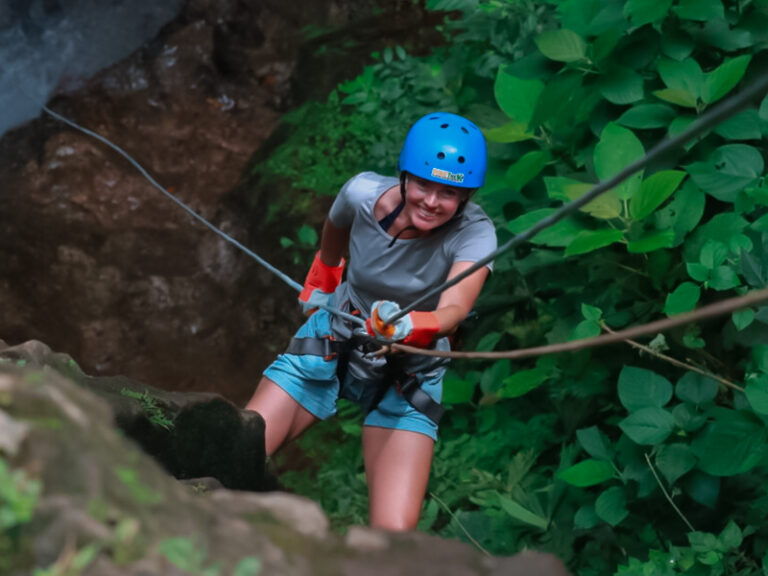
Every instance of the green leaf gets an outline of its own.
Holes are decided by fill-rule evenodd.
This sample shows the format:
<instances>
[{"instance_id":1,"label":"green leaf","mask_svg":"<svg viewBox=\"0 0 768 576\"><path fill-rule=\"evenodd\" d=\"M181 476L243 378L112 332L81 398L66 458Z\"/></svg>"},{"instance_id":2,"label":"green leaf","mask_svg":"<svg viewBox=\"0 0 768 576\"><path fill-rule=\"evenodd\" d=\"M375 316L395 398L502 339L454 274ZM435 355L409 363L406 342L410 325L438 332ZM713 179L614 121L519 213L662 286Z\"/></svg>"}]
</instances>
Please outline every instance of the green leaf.
<instances>
[{"instance_id":1,"label":"green leaf","mask_svg":"<svg viewBox=\"0 0 768 576\"><path fill-rule=\"evenodd\" d=\"M737 330L741 331L751 325L755 318L755 310L749 308L738 311L732 313L732 320Z\"/></svg>"},{"instance_id":2,"label":"green leaf","mask_svg":"<svg viewBox=\"0 0 768 576\"><path fill-rule=\"evenodd\" d=\"M632 69L622 67L614 70L601 79L598 85L601 93L605 99L614 104L621 105L630 104L642 100L644 96L643 77Z\"/></svg>"},{"instance_id":3,"label":"green leaf","mask_svg":"<svg viewBox=\"0 0 768 576\"><path fill-rule=\"evenodd\" d=\"M759 151L752 147L744 144L729 144L716 149L710 156L706 162L697 162L685 167L698 187L717 199L726 202L735 202L738 192L755 182L762 175L764 167L764 161Z\"/></svg>"},{"instance_id":4,"label":"green leaf","mask_svg":"<svg viewBox=\"0 0 768 576\"><path fill-rule=\"evenodd\" d=\"M719 542L726 552L740 547L743 541L744 535L742 531L732 519L722 531L718 537Z\"/></svg>"},{"instance_id":5,"label":"green leaf","mask_svg":"<svg viewBox=\"0 0 768 576\"><path fill-rule=\"evenodd\" d=\"M631 440L637 444L646 445L656 445L665 441L673 431L675 421L672 415L662 408L650 407L642 408L632 413L620 422L619 426L622 430Z\"/></svg>"},{"instance_id":6,"label":"green leaf","mask_svg":"<svg viewBox=\"0 0 768 576\"><path fill-rule=\"evenodd\" d=\"M687 432L694 432L700 429L706 422L706 417L702 414L698 413L693 405L685 403L674 406L673 415L676 426Z\"/></svg>"},{"instance_id":7,"label":"green leaf","mask_svg":"<svg viewBox=\"0 0 768 576\"><path fill-rule=\"evenodd\" d=\"M751 55L742 55L735 58L726 60L714 70L706 75L703 86L701 96L703 101L708 104L718 101L735 87L744 75L751 59Z\"/></svg>"},{"instance_id":8,"label":"green leaf","mask_svg":"<svg viewBox=\"0 0 768 576\"><path fill-rule=\"evenodd\" d=\"M697 471L693 472L684 478L684 492L696 502L713 510L717 503L721 482L719 478Z\"/></svg>"},{"instance_id":9,"label":"green leaf","mask_svg":"<svg viewBox=\"0 0 768 576\"><path fill-rule=\"evenodd\" d=\"M674 444L664 445L659 448L656 457L656 465L671 486L679 479L695 467L697 459L691 450L687 445L678 443Z\"/></svg>"},{"instance_id":10,"label":"green leaf","mask_svg":"<svg viewBox=\"0 0 768 576\"><path fill-rule=\"evenodd\" d=\"M571 30L563 29L557 30L547 31L535 38L535 42L540 51L549 59L562 62L573 62L584 60L586 56L586 44L580 36Z\"/></svg>"},{"instance_id":11,"label":"green leaf","mask_svg":"<svg viewBox=\"0 0 768 576\"><path fill-rule=\"evenodd\" d=\"M527 128L531 120L535 106L544 88L544 84L538 80L526 80L518 78L507 72L507 67L500 67L495 81L494 92L496 100L502 111L513 120Z\"/></svg>"},{"instance_id":12,"label":"green leaf","mask_svg":"<svg viewBox=\"0 0 768 576\"><path fill-rule=\"evenodd\" d=\"M635 220L641 220L645 218L655 211L664 201L672 195L685 177L686 173L682 171L670 170L663 170L652 175L643 181L639 192L632 199L630 205L630 213Z\"/></svg>"},{"instance_id":13,"label":"green leaf","mask_svg":"<svg viewBox=\"0 0 768 576\"><path fill-rule=\"evenodd\" d=\"M548 526L549 522L547 518L536 514L525 508L517 502L502 494L499 494L498 497L501 509L514 519L542 530L546 530Z\"/></svg>"},{"instance_id":14,"label":"green leaf","mask_svg":"<svg viewBox=\"0 0 768 576\"><path fill-rule=\"evenodd\" d=\"M705 21L722 18L724 15L724 9L721 0L680 0L679 4L674 10L680 19L707 22Z\"/></svg>"},{"instance_id":15,"label":"green leaf","mask_svg":"<svg viewBox=\"0 0 768 576\"><path fill-rule=\"evenodd\" d=\"M687 234L697 226L703 215L706 202L706 195L689 179L684 182L681 189L674 194L672 200L654 212L653 216L656 229L673 229L675 233L675 247L683 242Z\"/></svg>"},{"instance_id":16,"label":"green leaf","mask_svg":"<svg viewBox=\"0 0 768 576\"><path fill-rule=\"evenodd\" d=\"M308 225L303 225L298 232L298 237L300 242L305 245L310 246L315 246L318 241L318 235L314 228Z\"/></svg>"},{"instance_id":17,"label":"green leaf","mask_svg":"<svg viewBox=\"0 0 768 576\"><path fill-rule=\"evenodd\" d=\"M623 488L617 486L608 489L601 493L595 503L595 511L597 516L612 526L616 526L627 517L629 513L626 507L626 497Z\"/></svg>"},{"instance_id":18,"label":"green leaf","mask_svg":"<svg viewBox=\"0 0 768 576\"><path fill-rule=\"evenodd\" d=\"M692 53L695 46L694 40L688 33L683 30L677 29L672 29L663 33L661 40L661 50L664 55L674 60L681 61L688 57Z\"/></svg>"},{"instance_id":19,"label":"green leaf","mask_svg":"<svg viewBox=\"0 0 768 576\"><path fill-rule=\"evenodd\" d=\"M671 383L665 378L649 370L628 366L623 366L618 381L618 395L623 406L631 412L648 407L656 407L660 408L666 405L672 397L673 391Z\"/></svg>"},{"instance_id":20,"label":"green leaf","mask_svg":"<svg viewBox=\"0 0 768 576\"><path fill-rule=\"evenodd\" d=\"M494 349L496 345L502 337L502 333L498 332L488 332L482 337L476 346L476 350L481 351L490 351Z\"/></svg>"},{"instance_id":21,"label":"green leaf","mask_svg":"<svg viewBox=\"0 0 768 576\"><path fill-rule=\"evenodd\" d=\"M547 151L538 150L529 152L523 156L506 171L506 181L513 190L519 191L534 178L538 175L541 171L551 160L551 154Z\"/></svg>"},{"instance_id":22,"label":"green leaf","mask_svg":"<svg viewBox=\"0 0 768 576\"><path fill-rule=\"evenodd\" d=\"M668 248L674 246L675 236L674 230L665 230L654 233L652 233L637 240L629 241L627 247L628 253L649 253L664 248Z\"/></svg>"},{"instance_id":23,"label":"green leaf","mask_svg":"<svg viewBox=\"0 0 768 576\"><path fill-rule=\"evenodd\" d=\"M673 292L667 295L664 308L664 312L667 316L671 316L693 310L698 302L701 294L700 286L690 282L684 282L677 287Z\"/></svg>"},{"instance_id":24,"label":"green leaf","mask_svg":"<svg viewBox=\"0 0 768 576\"><path fill-rule=\"evenodd\" d=\"M463 379L453 372L449 372L444 378L443 383L443 391L442 402L447 405L454 404L460 404L470 402L473 398L476 386L475 381Z\"/></svg>"},{"instance_id":25,"label":"green leaf","mask_svg":"<svg viewBox=\"0 0 768 576\"><path fill-rule=\"evenodd\" d=\"M758 377L753 378L748 382L745 390L745 394L748 400L750 405L755 412L764 415L768 415L768 376L763 374Z\"/></svg>"},{"instance_id":26,"label":"green leaf","mask_svg":"<svg viewBox=\"0 0 768 576\"><path fill-rule=\"evenodd\" d=\"M700 282L705 282L709 280L710 271L707 267L699 263L686 263L686 269L688 274L691 278Z\"/></svg>"},{"instance_id":27,"label":"green leaf","mask_svg":"<svg viewBox=\"0 0 768 576\"><path fill-rule=\"evenodd\" d=\"M591 320L584 320L578 324L570 336L568 340L577 340L596 337L601 333L601 328L599 324Z\"/></svg>"},{"instance_id":28,"label":"green leaf","mask_svg":"<svg viewBox=\"0 0 768 576\"><path fill-rule=\"evenodd\" d=\"M756 110L752 109L748 109L725 120L714 128L714 132L728 140L760 140L762 137L761 124Z\"/></svg>"},{"instance_id":29,"label":"green leaf","mask_svg":"<svg viewBox=\"0 0 768 576\"><path fill-rule=\"evenodd\" d=\"M604 247L622 240L623 234L622 230L604 229L603 230L591 231L584 230L578 234L566 249L565 255L569 256L587 253Z\"/></svg>"},{"instance_id":30,"label":"green leaf","mask_svg":"<svg viewBox=\"0 0 768 576\"><path fill-rule=\"evenodd\" d=\"M605 439L603 435L595 425L591 427L577 430L577 438L581 446L589 455L598 460L611 461L611 454L609 450Z\"/></svg>"},{"instance_id":31,"label":"green leaf","mask_svg":"<svg viewBox=\"0 0 768 576\"><path fill-rule=\"evenodd\" d=\"M586 320L590 320L594 322L599 323L602 319L602 310L599 308L587 304L582 302L581 307L581 311L583 316Z\"/></svg>"},{"instance_id":32,"label":"green leaf","mask_svg":"<svg viewBox=\"0 0 768 576\"><path fill-rule=\"evenodd\" d=\"M676 115L674 108L663 104L643 104L632 107L621 115L616 122L630 128L641 129L650 129L666 127L673 120Z\"/></svg>"},{"instance_id":33,"label":"green leaf","mask_svg":"<svg viewBox=\"0 0 768 576\"><path fill-rule=\"evenodd\" d=\"M666 18L672 4L672 0L627 0L624 9L624 13L635 27L639 27L645 24L658 22Z\"/></svg>"},{"instance_id":34,"label":"green leaf","mask_svg":"<svg viewBox=\"0 0 768 576\"><path fill-rule=\"evenodd\" d=\"M701 406L710 403L716 398L719 387L717 381L707 376L695 372L687 371L678 381L675 388L675 395L681 400L696 406Z\"/></svg>"},{"instance_id":35,"label":"green leaf","mask_svg":"<svg viewBox=\"0 0 768 576\"><path fill-rule=\"evenodd\" d=\"M636 160L644 156L645 151L641 142L630 130L614 123L609 123L604 128L600 136L600 140L595 147L594 158L595 170L601 181L608 179ZM640 188L644 171L640 170L613 189L620 199L631 199Z\"/></svg>"},{"instance_id":36,"label":"green leaf","mask_svg":"<svg viewBox=\"0 0 768 576\"><path fill-rule=\"evenodd\" d=\"M594 185L565 177L545 177L544 181L550 198L562 200L567 202L581 197L592 189ZM579 209L597 218L604 219L617 218L621 216L622 206L615 190L610 190L594 199Z\"/></svg>"},{"instance_id":37,"label":"green leaf","mask_svg":"<svg viewBox=\"0 0 768 576\"><path fill-rule=\"evenodd\" d=\"M579 487L586 487L599 484L611 479L614 475L614 470L611 464L604 460L587 459L557 473L558 477L569 484Z\"/></svg>"},{"instance_id":38,"label":"green leaf","mask_svg":"<svg viewBox=\"0 0 768 576\"><path fill-rule=\"evenodd\" d=\"M725 291L740 286L741 282L735 270L734 270L729 266L719 266L711 271L709 280L708 281L708 286L713 289L719 291Z\"/></svg>"},{"instance_id":39,"label":"green leaf","mask_svg":"<svg viewBox=\"0 0 768 576\"><path fill-rule=\"evenodd\" d=\"M704 75L698 63L690 57L680 62L663 58L658 61L657 68L662 79L668 89L654 92L656 96L662 99L684 107L696 108L702 92L704 81Z\"/></svg>"},{"instance_id":40,"label":"green leaf","mask_svg":"<svg viewBox=\"0 0 768 576\"><path fill-rule=\"evenodd\" d=\"M579 529L591 529L600 523L600 519L597 515L593 504L585 504L578 509L574 517L574 528Z\"/></svg>"},{"instance_id":41,"label":"green leaf","mask_svg":"<svg viewBox=\"0 0 768 576\"><path fill-rule=\"evenodd\" d=\"M503 387L499 392L499 397L506 398L513 398L521 396L543 384L549 377L549 372L541 367L532 369L519 371L507 377L502 381Z\"/></svg>"},{"instance_id":42,"label":"green leaf","mask_svg":"<svg viewBox=\"0 0 768 576\"><path fill-rule=\"evenodd\" d=\"M528 124L523 122L511 121L502 126L484 130L484 134L490 142L503 143L510 143L524 141L533 138L533 134L528 131Z\"/></svg>"},{"instance_id":43,"label":"green leaf","mask_svg":"<svg viewBox=\"0 0 768 576\"><path fill-rule=\"evenodd\" d=\"M567 218L562 220L550 227L545 229L532 238L531 243L555 247L565 247L571 244L573 241L585 228L573 218ZM522 233L544 218L549 216L557 210L555 209L546 208L526 213L509 223L508 227L510 231L516 234Z\"/></svg>"},{"instance_id":44,"label":"green leaf","mask_svg":"<svg viewBox=\"0 0 768 576\"><path fill-rule=\"evenodd\" d=\"M766 446L766 427L750 413L719 408L713 408L710 412L715 418L700 431L693 440L691 446L694 453L699 459L698 468L703 471L714 476L732 476L749 471L764 458Z\"/></svg>"},{"instance_id":45,"label":"green leaf","mask_svg":"<svg viewBox=\"0 0 768 576\"><path fill-rule=\"evenodd\" d=\"M256 576L261 573L262 565L260 558L255 556L249 556L242 559L236 566L232 576Z\"/></svg>"}]
</instances>

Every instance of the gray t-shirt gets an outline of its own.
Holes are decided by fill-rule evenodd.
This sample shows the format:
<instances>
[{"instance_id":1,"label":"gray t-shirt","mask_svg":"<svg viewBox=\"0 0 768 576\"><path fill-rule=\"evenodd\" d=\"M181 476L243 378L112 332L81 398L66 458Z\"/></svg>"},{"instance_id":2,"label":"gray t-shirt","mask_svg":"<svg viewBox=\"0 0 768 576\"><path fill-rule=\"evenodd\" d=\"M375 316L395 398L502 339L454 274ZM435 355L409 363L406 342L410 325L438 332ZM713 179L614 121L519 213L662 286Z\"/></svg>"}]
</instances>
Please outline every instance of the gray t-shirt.
<instances>
[{"instance_id":1,"label":"gray t-shirt","mask_svg":"<svg viewBox=\"0 0 768 576\"><path fill-rule=\"evenodd\" d=\"M480 207L471 202L467 203L462 218L426 236L409 239L398 239L390 246L393 237L383 230L375 218L374 207L377 200L391 187L399 184L398 179L365 172L354 177L345 184L331 207L329 218L334 225L341 228L350 227L349 258L346 286L342 290L352 305L366 318L374 301L385 299L395 301L403 308L431 289L445 281L452 265L458 262L476 262L496 249L497 243L493 224ZM439 293L420 305L420 310L435 310L439 300Z\"/></svg>"}]
</instances>

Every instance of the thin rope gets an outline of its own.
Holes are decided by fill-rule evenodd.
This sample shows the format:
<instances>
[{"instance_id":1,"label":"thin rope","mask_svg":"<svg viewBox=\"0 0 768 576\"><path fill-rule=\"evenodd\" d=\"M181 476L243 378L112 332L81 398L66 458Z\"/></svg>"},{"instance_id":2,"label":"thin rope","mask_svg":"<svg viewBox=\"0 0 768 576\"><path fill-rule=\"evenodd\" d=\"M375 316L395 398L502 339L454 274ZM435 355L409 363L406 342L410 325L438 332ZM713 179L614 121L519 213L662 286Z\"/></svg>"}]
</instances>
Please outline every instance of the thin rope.
<instances>
[{"instance_id":1,"label":"thin rope","mask_svg":"<svg viewBox=\"0 0 768 576\"><path fill-rule=\"evenodd\" d=\"M221 237L241 250L298 292L304 288L298 283L274 266L238 241L211 223L192 209L177 197L168 191L161 185L129 154L106 138L51 110L46 106L42 106L44 111L57 120L81 132L98 140L114 150L127 160L158 190L183 209L194 218ZM365 323L362 319L332 307L324 305L316 306L363 327Z\"/></svg>"},{"instance_id":2,"label":"thin rope","mask_svg":"<svg viewBox=\"0 0 768 576\"><path fill-rule=\"evenodd\" d=\"M498 360L499 359L518 359L598 347L645 335L655 334L679 326L715 317L768 300L768 287L763 289L750 292L745 295L731 298L705 306L694 311L655 321L642 325L604 335L555 344L508 351L486 352L469 352L443 351L423 349L396 343L391 344L391 350L426 356L449 358Z\"/></svg>"},{"instance_id":3,"label":"thin rope","mask_svg":"<svg viewBox=\"0 0 768 576\"><path fill-rule=\"evenodd\" d=\"M664 139L650 150L646 155L630 164L608 180L600 182L582 196L564 205L554 213L540 221L529 229L514 237L493 252L478 261L466 270L453 278L430 290L390 318L389 323L395 322L435 295L455 285L492 261L501 254L520 244L529 240L541 231L555 224L602 194L612 189L638 171L664 154L681 146L688 141L734 114L768 91L768 74L738 94L715 106L675 137Z\"/></svg>"}]
</instances>

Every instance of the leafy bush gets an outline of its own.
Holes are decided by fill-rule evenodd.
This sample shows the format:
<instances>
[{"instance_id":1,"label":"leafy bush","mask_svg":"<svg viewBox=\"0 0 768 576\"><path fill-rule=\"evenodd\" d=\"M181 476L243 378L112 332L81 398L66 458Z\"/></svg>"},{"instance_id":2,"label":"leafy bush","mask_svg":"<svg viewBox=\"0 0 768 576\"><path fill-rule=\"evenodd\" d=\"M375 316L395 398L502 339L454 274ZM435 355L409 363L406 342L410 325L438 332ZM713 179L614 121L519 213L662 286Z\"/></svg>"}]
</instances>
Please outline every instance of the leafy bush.
<instances>
[{"instance_id":1,"label":"leafy bush","mask_svg":"<svg viewBox=\"0 0 768 576\"><path fill-rule=\"evenodd\" d=\"M639 354L626 345L517 362L456 363L446 380L446 401L452 406L442 428L421 527L446 536L472 537L492 552L507 553L529 546L556 552L579 574L756 574L767 569L766 425L768 416L768 315L763 307L738 311L729 318L670 331ZM409 121L430 110L457 111L482 126L491 145L488 182L475 198L495 221L501 241L519 233L643 155L664 136L677 134L710 108L767 71L768 3L712 0L595 0L442 2L434 7L462 10L462 17L443 26L454 41L426 58L415 58L394 47L357 78L339 87L341 113L368 117L377 128L365 155L369 168L390 170ZM580 338L688 311L704 304L766 286L768 278L768 210L763 139L768 132L768 98L756 109L746 109L656 162L524 246L497 259L495 274L477 305L478 317L466 339L467 349L501 350ZM339 478L348 461L322 463L327 479ZM324 435L322 428L304 438L309 452ZM356 512L345 517L365 514L358 492Z\"/></svg>"}]
</instances>

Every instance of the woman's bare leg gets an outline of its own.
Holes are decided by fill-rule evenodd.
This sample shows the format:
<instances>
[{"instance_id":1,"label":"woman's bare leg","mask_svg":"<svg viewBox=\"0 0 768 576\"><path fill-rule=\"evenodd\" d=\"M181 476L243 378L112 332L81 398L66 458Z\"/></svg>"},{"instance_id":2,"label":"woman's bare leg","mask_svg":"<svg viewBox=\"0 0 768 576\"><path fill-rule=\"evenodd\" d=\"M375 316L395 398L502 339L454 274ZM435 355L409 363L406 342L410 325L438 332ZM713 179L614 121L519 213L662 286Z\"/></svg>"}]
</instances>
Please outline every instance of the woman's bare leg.
<instances>
[{"instance_id":1,"label":"woman's bare leg","mask_svg":"<svg viewBox=\"0 0 768 576\"><path fill-rule=\"evenodd\" d=\"M311 425L318 421L316 417L306 410L287 393L270 379L263 376L254 394L246 406L246 409L257 412L265 419L265 439L266 455L271 455L286 441L296 438Z\"/></svg>"},{"instance_id":2,"label":"woman's bare leg","mask_svg":"<svg viewBox=\"0 0 768 576\"><path fill-rule=\"evenodd\" d=\"M366 426L363 432L363 448L369 493L370 525L374 527L395 531L413 530L417 526L425 493L427 488L434 449L434 442L428 436L415 432Z\"/></svg>"}]
</instances>

